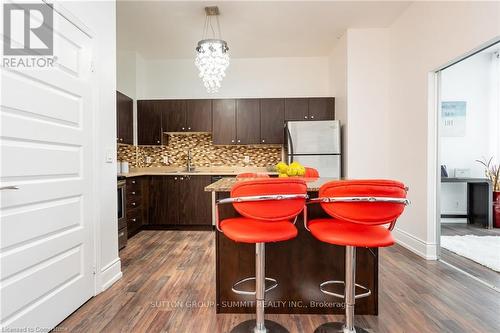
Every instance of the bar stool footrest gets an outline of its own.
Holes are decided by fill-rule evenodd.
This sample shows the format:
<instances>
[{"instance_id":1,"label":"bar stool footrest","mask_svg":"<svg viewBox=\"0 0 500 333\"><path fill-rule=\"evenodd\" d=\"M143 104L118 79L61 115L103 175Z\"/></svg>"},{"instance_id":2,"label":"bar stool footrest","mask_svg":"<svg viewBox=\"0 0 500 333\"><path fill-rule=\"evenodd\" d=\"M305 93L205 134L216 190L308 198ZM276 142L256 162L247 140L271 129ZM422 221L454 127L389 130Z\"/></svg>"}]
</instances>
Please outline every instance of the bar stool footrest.
<instances>
[{"instance_id":1,"label":"bar stool footrest","mask_svg":"<svg viewBox=\"0 0 500 333\"><path fill-rule=\"evenodd\" d=\"M344 323L340 322L329 322L324 324L323 324L315 329L313 333L348 333L352 332L359 333L369 333L368 331L364 329L357 326L354 327L356 331L351 331L346 329Z\"/></svg>"},{"instance_id":2,"label":"bar stool footrest","mask_svg":"<svg viewBox=\"0 0 500 333\"><path fill-rule=\"evenodd\" d=\"M246 290L237 289L238 286L249 281L254 281L257 279L254 277L250 277L239 280L232 287L232 291L237 294L244 295L256 295L256 291L244 291ZM265 288L265 292L267 292L277 287L278 283L276 279L266 277L265 280L267 282L271 282L270 286Z\"/></svg>"},{"instance_id":3,"label":"bar stool footrest","mask_svg":"<svg viewBox=\"0 0 500 333\"><path fill-rule=\"evenodd\" d=\"M325 288L326 286L334 284L334 285L341 284L345 286L345 281L329 280L320 284L320 290L325 294L339 298L343 299L345 298L344 294L340 294L326 290ZM358 299L370 296L371 294L371 290L366 287L359 284L355 284L355 286L360 288L366 291L366 292L359 294L355 295L355 299Z\"/></svg>"}]
</instances>

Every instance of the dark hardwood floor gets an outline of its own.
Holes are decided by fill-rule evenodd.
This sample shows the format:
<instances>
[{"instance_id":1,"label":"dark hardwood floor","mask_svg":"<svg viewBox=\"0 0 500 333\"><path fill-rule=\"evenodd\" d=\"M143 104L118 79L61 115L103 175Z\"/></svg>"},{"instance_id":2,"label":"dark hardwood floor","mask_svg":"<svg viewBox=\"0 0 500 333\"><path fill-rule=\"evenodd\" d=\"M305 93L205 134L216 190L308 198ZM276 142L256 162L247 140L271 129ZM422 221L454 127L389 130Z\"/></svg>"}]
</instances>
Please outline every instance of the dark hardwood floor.
<instances>
[{"instance_id":1,"label":"dark hardwood floor","mask_svg":"<svg viewBox=\"0 0 500 333\"><path fill-rule=\"evenodd\" d=\"M488 284L494 286L500 290L500 273L495 271L476 262L459 255L441 247L441 260L442 260L476 277ZM461 235L493 236L500 236L500 228L487 229L482 226L472 224L458 223L447 223L445 224L441 224L441 234L446 236Z\"/></svg>"},{"instance_id":2,"label":"dark hardwood floor","mask_svg":"<svg viewBox=\"0 0 500 333\"><path fill-rule=\"evenodd\" d=\"M214 233L199 231L142 231L130 240L126 248L121 251L123 278L106 291L90 300L57 327L69 332L227 332L239 322L254 317L250 315L215 314L215 270ZM356 324L373 332L500 332L500 294L458 271L438 261L427 261L399 246L380 249L379 316L356 316ZM293 332L313 332L314 328L328 321L342 320L342 316L322 315L267 315L269 319L279 322Z\"/></svg>"}]
</instances>

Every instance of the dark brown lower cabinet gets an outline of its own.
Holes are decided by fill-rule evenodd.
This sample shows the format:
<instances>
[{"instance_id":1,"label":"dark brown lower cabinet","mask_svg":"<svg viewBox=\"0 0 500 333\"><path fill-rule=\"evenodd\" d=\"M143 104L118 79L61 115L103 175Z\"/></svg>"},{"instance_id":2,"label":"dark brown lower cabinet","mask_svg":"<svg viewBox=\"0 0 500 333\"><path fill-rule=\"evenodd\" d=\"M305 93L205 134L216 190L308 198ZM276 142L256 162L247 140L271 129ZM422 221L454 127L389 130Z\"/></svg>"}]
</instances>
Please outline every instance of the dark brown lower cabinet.
<instances>
[{"instance_id":1,"label":"dark brown lower cabinet","mask_svg":"<svg viewBox=\"0 0 500 333\"><path fill-rule=\"evenodd\" d=\"M203 176L152 176L150 181L149 196L149 226L157 225L172 226L184 225L201 226L205 225L210 226L212 222L211 219L211 197L209 192L205 192L204 188L211 183L211 176Z\"/></svg>"},{"instance_id":2,"label":"dark brown lower cabinet","mask_svg":"<svg viewBox=\"0 0 500 333\"><path fill-rule=\"evenodd\" d=\"M147 208L149 204L149 176L143 176L141 177L131 177L126 180L126 190L127 230L128 237L131 237L141 230L143 225L145 225L148 219L148 210Z\"/></svg>"},{"instance_id":3,"label":"dark brown lower cabinet","mask_svg":"<svg viewBox=\"0 0 500 333\"><path fill-rule=\"evenodd\" d=\"M212 225L211 214L211 192L204 192L204 188L211 183L211 176L186 176L180 183L180 196L179 209L180 215L179 224L190 225Z\"/></svg>"}]
</instances>

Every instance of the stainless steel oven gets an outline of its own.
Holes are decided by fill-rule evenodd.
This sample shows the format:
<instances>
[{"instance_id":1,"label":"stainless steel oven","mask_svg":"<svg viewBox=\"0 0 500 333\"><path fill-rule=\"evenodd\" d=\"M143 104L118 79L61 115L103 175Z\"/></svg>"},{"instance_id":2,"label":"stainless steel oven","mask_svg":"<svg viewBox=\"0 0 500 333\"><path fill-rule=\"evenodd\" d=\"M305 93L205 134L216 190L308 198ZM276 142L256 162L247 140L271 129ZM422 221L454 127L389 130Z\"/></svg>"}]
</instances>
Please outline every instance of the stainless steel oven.
<instances>
[{"instance_id":1,"label":"stainless steel oven","mask_svg":"<svg viewBox=\"0 0 500 333\"><path fill-rule=\"evenodd\" d=\"M119 180L117 188L117 205L118 227L118 244L119 250L126 246L127 240L127 231L126 208L126 180Z\"/></svg>"}]
</instances>

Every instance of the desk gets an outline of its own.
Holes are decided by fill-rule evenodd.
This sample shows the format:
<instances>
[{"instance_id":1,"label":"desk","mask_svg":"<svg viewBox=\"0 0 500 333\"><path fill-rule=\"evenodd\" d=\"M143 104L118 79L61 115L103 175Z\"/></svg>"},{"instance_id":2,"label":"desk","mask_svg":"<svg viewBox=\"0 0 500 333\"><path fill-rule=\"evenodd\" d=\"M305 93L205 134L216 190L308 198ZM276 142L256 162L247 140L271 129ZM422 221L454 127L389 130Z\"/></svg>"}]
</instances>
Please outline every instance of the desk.
<instances>
[{"instance_id":1,"label":"desk","mask_svg":"<svg viewBox=\"0 0 500 333\"><path fill-rule=\"evenodd\" d=\"M457 178L441 177L441 183L467 183L467 215L453 214L442 214L441 217L446 218L456 217L467 218L467 222L477 224L475 223L483 224L486 228L491 229L493 225L492 209L493 197L492 183L489 179L477 178Z\"/></svg>"}]
</instances>

